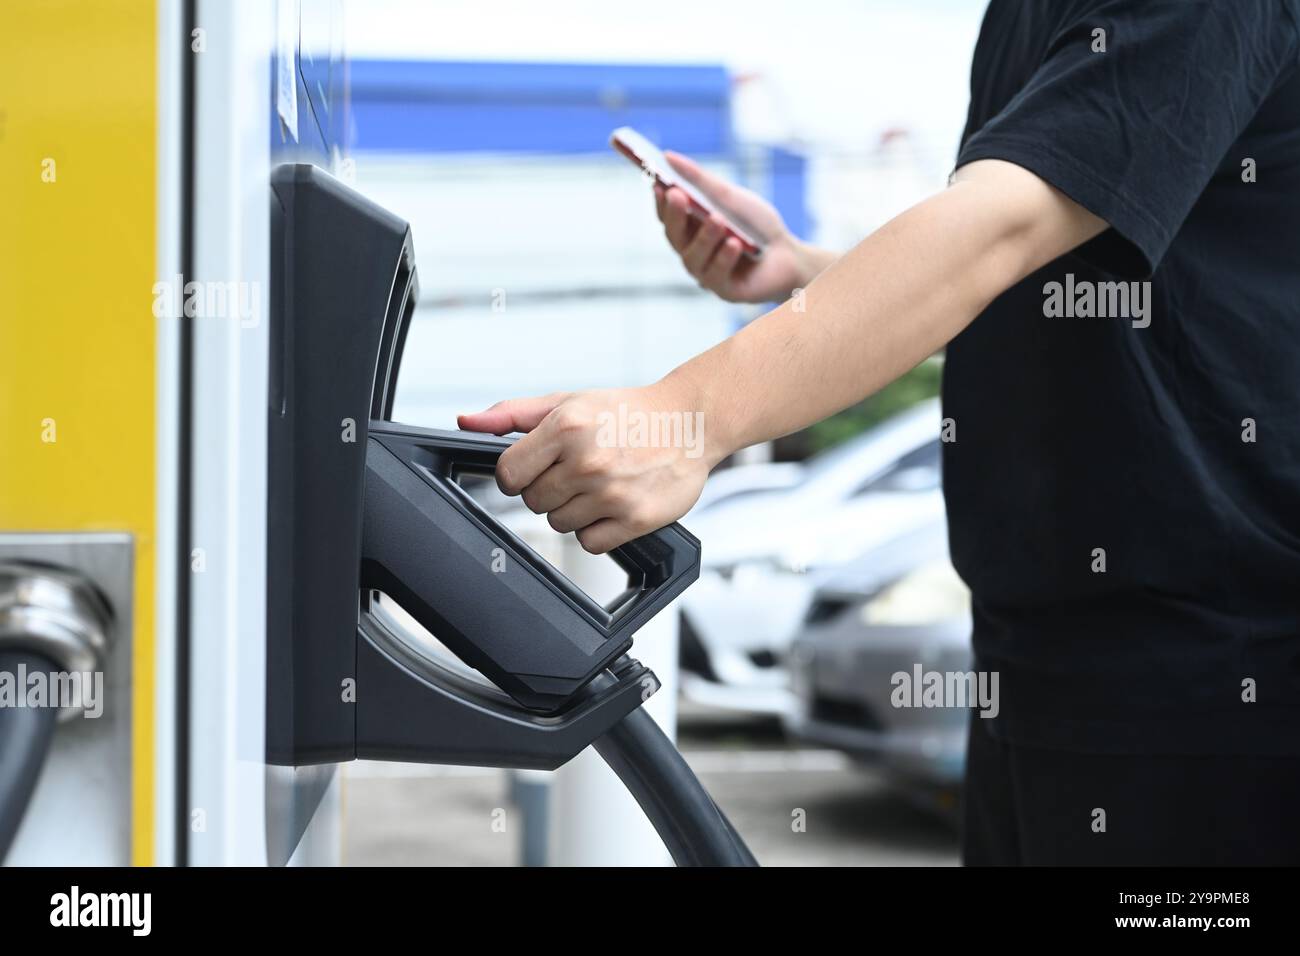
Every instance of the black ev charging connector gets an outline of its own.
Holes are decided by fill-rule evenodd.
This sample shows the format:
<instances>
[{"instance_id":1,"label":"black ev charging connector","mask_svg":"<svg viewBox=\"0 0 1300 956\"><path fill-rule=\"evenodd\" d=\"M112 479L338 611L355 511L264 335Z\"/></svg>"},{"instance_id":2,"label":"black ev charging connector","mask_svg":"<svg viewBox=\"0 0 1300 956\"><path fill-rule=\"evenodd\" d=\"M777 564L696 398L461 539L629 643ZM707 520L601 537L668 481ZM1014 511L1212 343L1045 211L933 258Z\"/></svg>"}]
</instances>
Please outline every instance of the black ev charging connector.
<instances>
[{"instance_id":1,"label":"black ev charging connector","mask_svg":"<svg viewBox=\"0 0 1300 956\"><path fill-rule=\"evenodd\" d=\"M617 548L611 556L629 576L626 589L606 606L593 600L488 513L458 482L464 473L490 474L510 439L371 422L369 439L361 562L362 586L385 592L466 663L474 667L526 708L545 714L559 713L590 680L631 646L633 633L699 576L699 542L681 527L673 525Z\"/></svg>"},{"instance_id":2,"label":"black ev charging connector","mask_svg":"<svg viewBox=\"0 0 1300 956\"><path fill-rule=\"evenodd\" d=\"M697 579L700 543L676 523L629 543L610 555L629 576L626 590L606 606L591 599L476 503L460 484L462 475L491 473L510 439L397 425L389 421L403 346L418 292L409 226L313 166L291 164L273 172L272 308L268 467L267 762L295 767L363 758L553 770L593 744L638 799L679 864L752 865L754 858L641 705L660 685L650 670L626 656L635 631ZM380 594L394 601L486 682L438 657L384 613Z\"/></svg>"}]
</instances>

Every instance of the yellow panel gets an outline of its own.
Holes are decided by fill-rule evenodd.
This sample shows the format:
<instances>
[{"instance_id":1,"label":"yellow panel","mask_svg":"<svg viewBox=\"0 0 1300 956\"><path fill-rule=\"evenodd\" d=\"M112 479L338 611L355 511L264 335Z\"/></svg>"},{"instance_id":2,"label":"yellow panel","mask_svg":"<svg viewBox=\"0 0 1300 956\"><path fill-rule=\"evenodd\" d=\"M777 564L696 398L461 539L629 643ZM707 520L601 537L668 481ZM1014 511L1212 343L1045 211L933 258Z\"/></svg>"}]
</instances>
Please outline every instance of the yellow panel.
<instances>
[{"instance_id":1,"label":"yellow panel","mask_svg":"<svg viewBox=\"0 0 1300 956\"><path fill-rule=\"evenodd\" d=\"M126 530L135 535L132 750L133 860L140 865L153 862L155 320L151 311L155 266L156 0L0 0L0 530Z\"/></svg>"}]
</instances>

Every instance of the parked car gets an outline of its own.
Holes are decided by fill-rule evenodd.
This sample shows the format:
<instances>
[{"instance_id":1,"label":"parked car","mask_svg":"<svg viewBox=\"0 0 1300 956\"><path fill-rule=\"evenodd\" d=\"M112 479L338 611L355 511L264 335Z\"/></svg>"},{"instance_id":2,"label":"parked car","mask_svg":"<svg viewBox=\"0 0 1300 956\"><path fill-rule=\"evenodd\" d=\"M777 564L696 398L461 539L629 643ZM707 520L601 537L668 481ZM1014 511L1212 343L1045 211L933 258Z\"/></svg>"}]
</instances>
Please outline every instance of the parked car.
<instances>
[{"instance_id":1,"label":"parked car","mask_svg":"<svg viewBox=\"0 0 1300 956\"><path fill-rule=\"evenodd\" d=\"M972 672L970 596L948 559L946 524L939 520L867 553L825 580L817 590L790 654L791 685L798 704L785 717L786 728L794 737L841 750L858 760L879 766L900 782L930 788L955 790L964 770L966 731L972 710L943 701L941 706L918 706L910 691L921 674L963 675Z\"/></svg>"},{"instance_id":2,"label":"parked car","mask_svg":"<svg viewBox=\"0 0 1300 956\"><path fill-rule=\"evenodd\" d=\"M710 476L697 502L684 520L691 521L709 509L723 502L733 502L746 496L788 489L800 483L804 479L805 465L799 462L759 462L737 465L716 471Z\"/></svg>"},{"instance_id":3,"label":"parked car","mask_svg":"<svg viewBox=\"0 0 1300 956\"><path fill-rule=\"evenodd\" d=\"M725 497L689 519L688 526L704 542L701 578L681 599L681 654L683 694L691 701L713 707L782 716L793 704L784 660L822 574L887 541L943 518L940 466L940 418L938 401L928 401L807 462L799 482L786 489Z\"/></svg>"}]
</instances>

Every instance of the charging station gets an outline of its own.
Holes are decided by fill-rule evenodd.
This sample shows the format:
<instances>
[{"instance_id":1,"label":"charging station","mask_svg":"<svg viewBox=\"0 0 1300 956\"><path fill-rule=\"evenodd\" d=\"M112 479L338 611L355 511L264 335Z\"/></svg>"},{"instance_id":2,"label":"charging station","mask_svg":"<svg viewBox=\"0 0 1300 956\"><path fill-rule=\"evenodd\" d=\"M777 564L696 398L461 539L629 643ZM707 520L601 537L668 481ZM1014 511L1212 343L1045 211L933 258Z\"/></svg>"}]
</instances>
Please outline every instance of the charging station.
<instances>
[{"instance_id":1,"label":"charging station","mask_svg":"<svg viewBox=\"0 0 1300 956\"><path fill-rule=\"evenodd\" d=\"M627 587L607 605L597 603L491 515L459 483L463 474L491 474L509 439L390 423L406 330L418 291L409 227L312 164L282 165L273 172L272 297L268 438L267 747L270 762L299 765L361 758L553 770L599 740L607 761L632 787L679 863L744 864L753 859L658 728L643 714L635 741L614 732L659 686L652 672L627 655L635 631L697 578L700 542L675 524L617 548L610 556L627 574ZM481 679L476 680L411 637L378 607L380 594L392 599Z\"/></svg>"},{"instance_id":2,"label":"charging station","mask_svg":"<svg viewBox=\"0 0 1300 956\"><path fill-rule=\"evenodd\" d=\"M134 0L109 13L89 2L68 16L31 4L3 15L27 53L0 67L0 85L20 93L0 162L38 158L56 142L61 181L12 176L19 233L57 236L61 257L7 249L4 284L61 344L51 352L24 325L5 323L0 354L45 356L9 370L4 443L18 452L0 485L0 659L104 678L104 714L0 712L0 853L8 863L190 865L339 863L339 765L358 759L553 770L591 746L620 777L679 865L751 865L754 858L642 704L661 686L653 671L630 656L634 634L698 576L700 543L676 524L623 546L611 555L627 585L611 602L595 601L463 488L466 476L490 474L510 440L392 422L393 399L419 285L408 224L344 183L348 95L335 3ZM55 49L78 67L27 91ZM62 294L69 273L93 280L95 305ZM189 309L191 289L220 289L224 309Z\"/></svg>"}]
</instances>

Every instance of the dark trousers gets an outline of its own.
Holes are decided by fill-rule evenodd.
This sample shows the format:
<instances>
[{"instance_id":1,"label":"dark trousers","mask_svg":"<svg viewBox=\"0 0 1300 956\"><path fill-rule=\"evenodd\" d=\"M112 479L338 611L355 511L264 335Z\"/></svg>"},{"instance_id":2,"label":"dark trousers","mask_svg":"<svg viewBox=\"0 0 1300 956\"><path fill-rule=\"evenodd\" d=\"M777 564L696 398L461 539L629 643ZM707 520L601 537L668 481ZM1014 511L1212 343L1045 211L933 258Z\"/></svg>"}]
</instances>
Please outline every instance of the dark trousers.
<instances>
[{"instance_id":1,"label":"dark trousers","mask_svg":"<svg viewBox=\"0 0 1300 956\"><path fill-rule=\"evenodd\" d=\"M963 861L968 865L1300 865L1300 757L1129 755L1089 754L1021 747L991 738L985 720L972 713L963 812Z\"/></svg>"}]
</instances>

